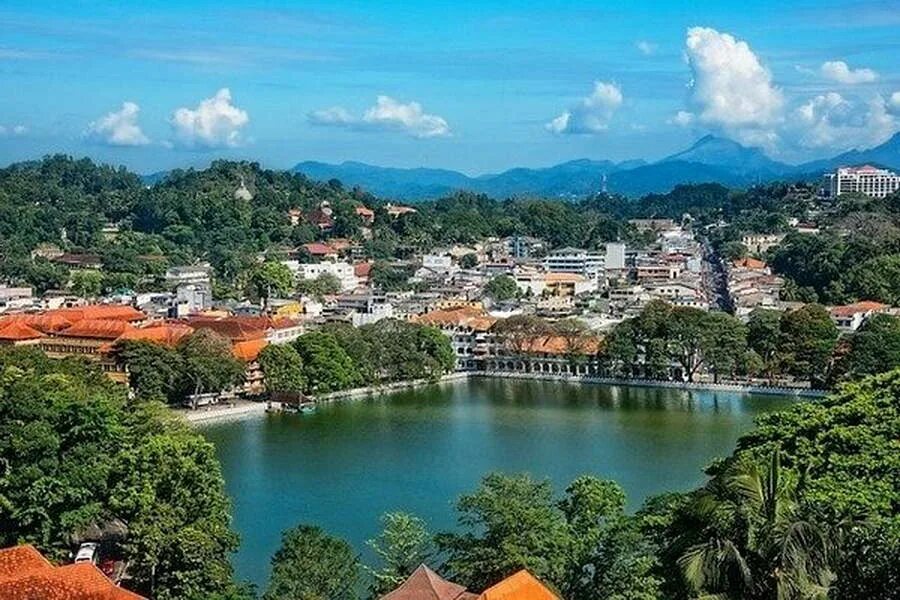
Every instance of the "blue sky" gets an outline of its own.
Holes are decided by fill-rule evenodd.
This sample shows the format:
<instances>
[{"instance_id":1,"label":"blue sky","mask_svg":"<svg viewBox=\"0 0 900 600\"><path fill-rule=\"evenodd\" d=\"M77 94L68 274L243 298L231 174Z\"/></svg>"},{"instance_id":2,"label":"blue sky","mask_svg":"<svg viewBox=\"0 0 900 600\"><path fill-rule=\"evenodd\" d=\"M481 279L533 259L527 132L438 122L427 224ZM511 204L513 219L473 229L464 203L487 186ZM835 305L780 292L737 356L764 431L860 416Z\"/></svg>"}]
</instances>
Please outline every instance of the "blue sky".
<instances>
[{"instance_id":1,"label":"blue sky","mask_svg":"<svg viewBox=\"0 0 900 600\"><path fill-rule=\"evenodd\" d=\"M516 166L540 166L582 157L601 159L660 158L711 132L759 146L778 159L795 162L884 141L900 127L900 3L879 1L611 2L484 2L420 0L416 2L157 2L23 2L7 0L0 7L0 164L61 151L126 165L141 172L207 163L215 157L250 158L272 167L287 167L301 160L358 160L382 165L447 167L478 174Z\"/></svg>"}]
</instances>

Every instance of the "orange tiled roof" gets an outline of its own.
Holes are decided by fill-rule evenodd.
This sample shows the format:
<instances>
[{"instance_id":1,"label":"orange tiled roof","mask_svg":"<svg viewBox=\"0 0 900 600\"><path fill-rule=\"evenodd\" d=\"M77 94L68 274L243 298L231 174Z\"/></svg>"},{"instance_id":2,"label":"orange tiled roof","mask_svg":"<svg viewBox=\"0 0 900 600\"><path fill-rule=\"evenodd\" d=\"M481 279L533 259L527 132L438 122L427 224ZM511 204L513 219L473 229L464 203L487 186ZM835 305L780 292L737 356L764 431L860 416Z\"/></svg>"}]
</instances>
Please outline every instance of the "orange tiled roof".
<instances>
[{"instance_id":1,"label":"orange tiled roof","mask_svg":"<svg viewBox=\"0 0 900 600\"><path fill-rule=\"evenodd\" d=\"M61 337L92 338L113 340L118 338L133 327L129 322L121 320L109 319L84 319L77 322L68 328L56 334Z\"/></svg>"},{"instance_id":2,"label":"orange tiled roof","mask_svg":"<svg viewBox=\"0 0 900 600\"><path fill-rule=\"evenodd\" d=\"M486 590L479 596L477 600L558 600L560 599L536 578L527 571L523 569Z\"/></svg>"},{"instance_id":3,"label":"orange tiled roof","mask_svg":"<svg viewBox=\"0 0 900 600\"><path fill-rule=\"evenodd\" d=\"M497 319L488 315L483 310L471 307L461 307L457 308L442 310L435 310L412 319L416 322L428 325L443 326L466 326L471 328L476 331L488 331L497 321Z\"/></svg>"},{"instance_id":4,"label":"orange tiled roof","mask_svg":"<svg viewBox=\"0 0 900 600\"><path fill-rule=\"evenodd\" d=\"M477 596L466 591L464 586L446 580L442 578L424 564L418 567L400 586L381 598L381 600L475 600Z\"/></svg>"},{"instance_id":5,"label":"orange tiled roof","mask_svg":"<svg viewBox=\"0 0 900 600\"><path fill-rule=\"evenodd\" d=\"M250 340L235 342L232 350L235 357L246 362L251 362L257 359L260 353L268 344L267 340L263 339L253 339Z\"/></svg>"},{"instance_id":6,"label":"orange tiled roof","mask_svg":"<svg viewBox=\"0 0 900 600\"><path fill-rule=\"evenodd\" d=\"M763 261L750 257L746 257L734 260L733 263L734 266L740 268L744 268L756 270L763 270L767 268L767 264Z\"/></svg>"},{"instance_id":7,"label":"orange tiled roof","mask_svg":"<svg viewBox=\"0 0 900 600\"><path fill-rule=\"evenodd\" d=\"M127 305L88 305L86 306L52 310L45 313L63 316L73 322L86 319L98 320L101 319L106 319L126 321L141 321L147 319L147 315L131 306Z\"/></svg>"},{"instance_id":8,"label":"orange tiled roof","mask_svg":"<svg viewBox=\"0 0 900 600\"><path fill-rule=\"evenodd\" d=\"M354 273L356 277L361 278L365 278L369 277L372 269L373 263L369 262L365 262L354 265Z\"/></svg>"},{"instance_id":9,"label":"orange tiled roof","mask_svg":"<svg viewBox=\"0 0 900 600\"><path fill-rule=\"evenodd\" d=\"M836 306L831 309L831 314L835 316L851 316L858 313L876 312L884 309L888 307L888 305L873 301L860 301L855 303L841 306Z\"/></svg>"},{"instance_id":10,"label":"orange tiled roof","mask_svg":"<svg viewBox=\"0 0 900 600\"><path fill-rule=\"evenodd\" d=\"M22 321L13 320L5 323L0 323L0 339L12 341L22 341L36 339L43 337L43 334Z\"/></svg>"},{"instance_id":11,"label":"orange tiled roof","mask_svg":"<svg viewBox=\"0 0 900 600\"><path fill-rule=\"evenodd\" d=\"M569 348L566 339L562 336L542 336L532 340L525 349L525 352L551 354L565 354ZM600 339L593 337L587 337L581 344L577 353L582 354L594 354L599 351L600 343Z\"/></svg>"},{"instance_id":12,"label":"orange tiled roof","mask_svg":"<svg viewBox=\"0 0 900 600\"><path fill-rule=\"evenodd\" d=\"M97 567L90 563L71 564L56 568L29 544L0 550L0 598L7 600L145 600L141 596L115 586Z\"/></svg>"},{"instance_id":13,"label":"orange tiled roof","mask_svg":"<svg viewBox=\"0 0 900 600\"><path fill-rule=\"evenodd\" d=\"M203 328L210 329L234 342L258 339L265 337L265 330L270 326L271 320L266 317L241 317L235 316L219 318L200 316L186 318L185 322L196 329Z\"/></svg>"},{"instance_id":14,"label":"orange tiled roof","mask_svg":"<svg viewBox=\"0 0 900 600\"><path fill-rule=\"evenodd\" d=\"M304 244L302 247L312 256L335 254L336 252L335 248L327 244L318 242Z\"/></svg>"},{"instance_id":15,"label":"orange tiled roof","mask_svg":"<svg viewBox=\"0 0 900 600\"><path fill-rule=\"evenodd\" d=\"M369 218L374 218L374 211L364 206L357 206L355 209L356 214L362 217Z\"/></svg>"},{"instance_id":16,"label":"orange tiled roof","mask_svg":"<svg viewBox=\"0 0 900 600\"><path fill-rule=\"evenodd\" d=\"M127 340L140 341L146 341L169 347L175 347L181 339L189 335L194 332L194 328L184 324L176 323L162 323L140 328L126 330L116 341L123 341Z\"/></svg>"},{"instance_id":17,"label":"orange tiled roof","mask_svg":"<svg viewBox=\"0 0 900 600\"><path fill-rule=\"evenodd\" d=\"M588 281L585 277L579 274L573 273L551 272L545 274L544 277L545 282L556 283L571 283Z\"/></svg>"},{"instance_id":18,"label":"orange tiled roof","mask_svg":"<svg viewBox=\"0 0 900 600\"><path fill-rule=\"evenodd\" d=\"M20 322L42 333L54 333L69 327L75 322L58 314L48 313L29 313L21 314L9 315L0 319L0 325L15 322Z\"/></svg>"}]
</instances>

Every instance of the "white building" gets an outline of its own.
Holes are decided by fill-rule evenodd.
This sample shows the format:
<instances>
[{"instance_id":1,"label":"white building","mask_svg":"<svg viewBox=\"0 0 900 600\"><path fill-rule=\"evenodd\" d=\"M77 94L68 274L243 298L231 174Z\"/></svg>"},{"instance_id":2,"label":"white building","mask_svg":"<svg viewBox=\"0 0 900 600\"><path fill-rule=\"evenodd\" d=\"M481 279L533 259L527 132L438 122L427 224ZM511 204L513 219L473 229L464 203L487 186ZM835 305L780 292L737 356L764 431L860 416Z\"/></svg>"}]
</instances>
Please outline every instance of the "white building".
<instances>
[{"instance_id":1,"label":"white building","mask_svg":"<svg viewBox=\"0 0 900 600\"><path fill-rule=\"evenodd\" d=\"M625 255L626 245L623 243L606 243L605 268L607 271L614 270L620 270L625 268Z\"/></svg>"},{"instance_id":2,"label":"white building","mask_svg":"<svg viewBox=\"0 0 900 600\"><path fill-rule=\"evenodd\" d=\"M8 287L4 285L0 287L0 312L11 310L30 308L34 303L33 290L29 287Z\"/></svg>"},{"instance_id":3,"label":"white building","mask_svg":"<svg viewBox=\"0 0 900 600\"><path fill-rule=\"evenodd\" d=\"M886 169L880 169L867 164L859 167L850 167L838 168L835 173L825 174L825 185L829 196L834 197L844 193L858 192L872 197L881 198L885 197L900 189L900 176L893 172Z\"/></svg>"},{"instance_id":4,"label":"white building","mask_svg":"<svg viewBox=\"0 0 900 600\"><path fill-rule=\"evenodd\" d=\"M779 245L784 238L784 234L765 233L763 234L748 234L743 236L741 240L742 244L746 247L751 254L759 255L763 254L773 247Z\"/></svg>"},{"instance_id":5,"label":"white building","mask_svg":"<svg viewBox=\"0 0 900 600\"><path fill-rule=\"evenodd\" d=\"M422 258L422 267L436 271L448 271L452 269L453 265L453 261L451 255L433 254L425 254Z\"/></svg>"},{"instance_id":6,"label":"white building","mask_svg":"<svg viewBox=\"0 0 900 600\"><path fill-rule=\"evenodd\" d=\"M546 271L556 273L570 273L579 274L592 279L596 279L604 272L605 256L599 253L577 248L566 247L552 252L543 259L543 266Z\"/></svg>"},{"instance_id":7,"label":"white building","mask_svg":"<svg viewBox=\"0 0 900 600\"><path fill-rule=\"evenodd\" d=\"M182 266L175 266L168 268L165 275L166 281L170 285L193 284L210 284L212 268L207 264L201 264Z\"/></svg>"},{"instance_id":8,"label":"white building","mask_svg":"<svg viewBox=\"0 0 900 600\"><path fill-rule=\"evenodd\" d=\"M359 280L355 273L354 265L344 262L335 262L301 263L294 260L282 261L294 275L296 279L301 280L316 279L325 274L333 275L339 282L341 287L341 291L348 291L356 288L359 284Z\"/></svg>"}]
</instances>

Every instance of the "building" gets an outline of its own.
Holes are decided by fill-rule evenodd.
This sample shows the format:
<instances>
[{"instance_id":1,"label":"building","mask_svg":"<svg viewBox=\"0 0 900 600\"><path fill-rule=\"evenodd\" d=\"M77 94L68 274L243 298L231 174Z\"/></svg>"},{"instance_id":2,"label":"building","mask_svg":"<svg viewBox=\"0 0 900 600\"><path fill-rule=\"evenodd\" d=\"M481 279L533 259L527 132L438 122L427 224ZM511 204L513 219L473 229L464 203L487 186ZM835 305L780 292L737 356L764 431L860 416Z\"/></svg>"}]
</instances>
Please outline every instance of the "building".
<instances>
[{"instance_id":1,"label":"building","mask_svg":"<svg viewBox=\"0 0 900 600\"><path fill-rule=\"evenodd\" d=\"M825 189L829 197L835 197L845 193L858 193L877 198L883 198L900 189L900 176L890 170L882 169L869 165L854 167L845 167L839 168L833 173L825 174Z\"/></svg>"},{"instance_id":2,"label":"building","mask_svg":"<svg viewBox=\"0 0 900 600\"><path fill-rule=\"evenodd\" d=\"M546 271L557 273L572 273L579 274L591 279L596 279L604 272L605 256L599 253L578 248L566 247L552 252L543 259L543 266Z\"/></svg>"},{"instance_id":3,"label":"building","mask_svg":"<svg viewBox=\"0 0 900 600\"><path fill-rule=\"evenodd\" d=\"M4 285L0 285L0 313L12 310L19 310L31 307L34 302L32 287L9 287Z\"/></svg>"},{"instance_id":4,"label":"building","mask_svg":"<svg viewBox=\"0 0 900 600\"><path fill-rule=\"evenodd\" d=\"M381 600L477 600L478 595L467 591L464 586L446 580L423 564L418 567L400 586L381 598Z\"/></svg>"},{"instance_id":5,"label":"building","mask_svg":"<svg viewBox=\"0 0 900 600\"><path fill-rule=\"evenodd\" d=\"M515 281L518 288L524 293L536 296L548 295L565 296L574 296L595 291L597 287L597 280L588 278L582 274L566 272L550 272L546 273L530 271L524 271L515 275Z\"/></svg>"},{"instance_id":6,"label":"building","mask_svg":"<svg viewBox=\"0 0 900 600\"><path fill-rule=\"evenodd\" d=\"M7 600L147 600L141 596L119 587L91 562L82 562L60 566L55 566L31 545L26 544L0 550L0 598Z\"/></svg>"},{"instance_id":7,"label":"building","mask_svg":"<svg viewBox=\"0 0 900 600\"><path fill-rule=\"evenodd\" d=\"M356 276L354 266L345 262L333 262L301 263L298 261L282 261L289 268L298 280L311 279L316 279L324 274L328 274L334 276L339 281L342 291L348 291L354 289L359 285L359 281Z\"/></svg>"},{"instance_id":8,"label":"building","mask_svg":"<svg viewBox=\"0 0 900 600\"><path fill-rule=\"evenodd\" d=\"M770 249L781 243L785 236L782 234L773 234L747 234L742 237L741 242L751 254L761 255L765 253Z\"/></svg>"},{"instance_id":9,"label":"building","mask_svg":"<svg viewBox=\"0 0 900 600\"><path fill-rule=\"evenodd\" d=\"M174 286L185 284L210 284L212 269L208 264L201 264L182 266L174 266L167 269L165 276L167 284Z\"/></svg>"},{"instance_id":10,"label":"building","mask_svg":"<svg viewBox=\"0 0 900 600\"><path fill-rule=\"evenodd\" d=\"M481 367L481 360L489 353L492 342L492 337L489 332L497 320L487 314L481 309L466 307L462 307L454 309L432 311L409 319L414 322L439 328L449 338L457 360L457 370L475 370Z\"/></svg>"},{"instance_id":11,"label":"building","mask_svg":"<svg viewBox=\"0 0 900 600\"><path fill-rule=\"evenodd\" d=\"M486 590L478 596L478 600L558 600L560 598L528 571L523 569L505 579Z\"/></svg>"},{"instance_id":12,"label":"building","mask_svg":"<svg viewBox=\"0 0 900 600\"><path fill-rule=\"evenodd\" d=\"M841 332L850 333L857 331L869 316L876 313L882 312L889 308L887 305L878 302L870 301L861 301L852 304L832 307L829 311L832 320Z\"/></svg>"},{"instance_id":13,"label":"building","mask_svg":"<svg viewBox=\"0 0 900 600\"><path fill-rule=\"evenodd\" d=\"M606 250L604 266L607 271L617 270L621 270L625 268L625 257L626 245L623 243L606 243Z\"/></svg>"}]
</instances>

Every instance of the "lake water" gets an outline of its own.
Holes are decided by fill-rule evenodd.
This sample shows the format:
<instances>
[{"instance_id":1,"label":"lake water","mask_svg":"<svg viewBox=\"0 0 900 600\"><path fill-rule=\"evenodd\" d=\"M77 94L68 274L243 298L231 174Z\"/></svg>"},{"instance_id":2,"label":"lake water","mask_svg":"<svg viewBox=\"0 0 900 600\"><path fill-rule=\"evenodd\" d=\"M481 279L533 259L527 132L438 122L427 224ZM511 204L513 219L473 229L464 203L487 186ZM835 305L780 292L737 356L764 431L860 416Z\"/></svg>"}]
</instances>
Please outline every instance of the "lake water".
<instances>
[{"instance_id":1,"label":"lake water","mask_svg":"<svg viewBox=\"0 0 900 600\"><path fill-rule=\"evenodd\" d=\"M281 531L300 523L316 524L349 541L368 559L365 542L379 532L378 516L389 510L406 510L426 519L432 531L449 529L456 523L452 504L460 494L474 489L483 475L492 471L525 472L551 479L560 491L579 474L591 474L618 481L628 493L630 510L637 508L646 497L666 491L690 489L705 480L701 469L716 457L728 455L740 434L752 427L754 415L786 406L793 399L734 393L474 378L467 381L426 387L369 400L333 404L306 415L272 415L206 425L200 430L216 445L233 505L235 526L241 537L241 547L234 560L238 576L264 586L270 558L279 545Z\"/></svg>"}]
</instances>

